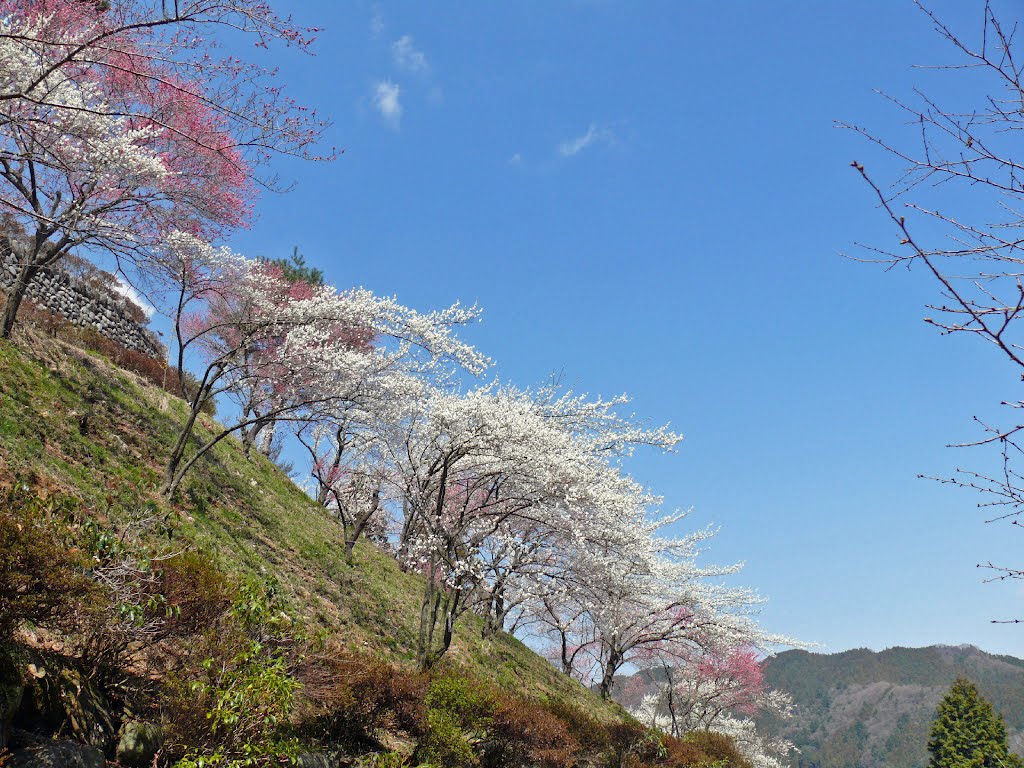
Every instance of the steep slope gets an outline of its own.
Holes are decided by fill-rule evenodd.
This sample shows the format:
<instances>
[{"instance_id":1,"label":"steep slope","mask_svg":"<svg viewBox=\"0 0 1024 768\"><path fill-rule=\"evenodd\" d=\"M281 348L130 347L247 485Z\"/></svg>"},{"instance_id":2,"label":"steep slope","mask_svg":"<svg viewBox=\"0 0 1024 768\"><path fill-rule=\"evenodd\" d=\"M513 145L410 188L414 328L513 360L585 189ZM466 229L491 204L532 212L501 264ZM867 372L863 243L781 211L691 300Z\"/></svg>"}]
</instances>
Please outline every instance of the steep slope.
<instances>
[{"instance_id":1,"label":"steep slope","mask_svg":"<svg viewBox=\"0 0 1024 768\"><path fill-rule=\"evenodd\" d=\"M200 552L230 574L274 579L297 614L356 649L373 650L390 662L411 667L422 587L418 577L402 572L393 559L370 544L357 545L354 566L345 563L340 527L272 463L261 456L245 457L238 441L226 439L189 476L179 503L170 506L156 494L161 464L185 412L183 402L99 357L56 341L36 340L28 353L20 346L0 342L0 487L19 479L50 493L67 493L84 500L99 516L124 525L125 509L165 516L172 524L174 545ZM622 711L565 677L521 642L504 634L482 641L478 619L470 615L462 620L450 655L452 663L468 674L491 680L510 692L574 704L602 718L619 719ZM214 425L208 418L204 430Z\"/></svg>"},{"instance_id":2,"label":"steep slope","mask_svg":"<svg viewBox=\"0 0 1024 768\"><path fill-rule=\"evenodd\" d=\"M928 761L926 746L929 727L939 701L960 673L977 683L982 693L1004 717L1011 737L1010 744L1018 752L1024 751L1024 660L988 654L972 646L935 646L923 648L892 648L881 652L859 649L828 655L796 650L783 652L769 661L766 671L767 684L791 694L796 705L796 717L781 728L802 752L794 764L809 768L924 768Z\"/></svg>"}]
</instances>

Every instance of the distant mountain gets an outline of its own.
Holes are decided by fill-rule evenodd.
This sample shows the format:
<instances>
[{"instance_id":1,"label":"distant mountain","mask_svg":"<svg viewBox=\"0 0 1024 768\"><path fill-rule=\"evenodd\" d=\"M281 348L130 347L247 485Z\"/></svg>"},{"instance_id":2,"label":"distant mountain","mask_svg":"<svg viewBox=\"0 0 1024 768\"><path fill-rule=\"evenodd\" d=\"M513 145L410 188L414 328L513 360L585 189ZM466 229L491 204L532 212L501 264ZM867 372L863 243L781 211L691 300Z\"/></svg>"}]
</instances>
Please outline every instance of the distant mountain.
<instances>
[{"instance_id":1,"label":"distant mountain","mask_svg":"<svg viewBox=\"0 0 1024 768\"><path fill-rule=\"evenodd\" d=\"M989 654L971 646L933 646L924 648L892 648L878 653L863 648L829 655L797 650L784 652L768 661L765 678L770 686L792 694L796 707L796 718L786 723L763 723L766 727L777 728L802 750L792 763L798 768L925 768L928 762L927 745L929 727L939 701L959 673L974 681L1006 721L1012 749L1024 755L1024 659Z\"/></svg>"}]
</instances>

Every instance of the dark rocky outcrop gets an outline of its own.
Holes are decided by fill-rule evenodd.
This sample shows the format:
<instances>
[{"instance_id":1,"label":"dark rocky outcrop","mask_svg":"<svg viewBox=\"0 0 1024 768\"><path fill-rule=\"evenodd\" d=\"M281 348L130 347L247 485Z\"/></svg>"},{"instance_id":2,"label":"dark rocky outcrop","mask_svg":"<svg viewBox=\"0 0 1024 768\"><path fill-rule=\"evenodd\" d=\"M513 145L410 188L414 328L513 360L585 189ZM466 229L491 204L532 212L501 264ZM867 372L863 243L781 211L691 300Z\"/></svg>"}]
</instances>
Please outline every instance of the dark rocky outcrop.
<instances>
[{"instance_id":1,"label":"dark rocky outcrop","mask_svg":"<svg viewBox=\"0 0 1024 768\"><path fill-rule=\"evenodd\" d=\"M4 768L103 768L106 764L105 757L102 751L95 747L65 740L38 739L22 735L21 740L11 752L9 758L4 764Z\"/></svg>"},{"instance_id":2,"label":"dark rocky outcrop","mask_svg":"<svg viewBox=\"0 0 1024 768\"><path fill-rule=\"evenodd\" d=\"M152 764L154 757L161 747L164 737L162 730L157 726L150 723L132 721L125 724L116 749L116 756L119 763L126 766L148 766Z\"/></svg>"},{"instance_id":3,"label":"dark rocky outcrop","mask_svg":"<svg viewBox=\"0 0 1024 768\"><path fill-rule=\"evenodd\" d=\"M118 716L100 688L71 664L63 665L57 657L38 662L32 667L37 670L36 675L30 675L19 706L13 717L13 726L30 733L43 734L60 733L105 752L112 752L115 746L119 728Z\"/></svg>"},{"instance_id":4,"label":"dark rocky outcrop","mask_svg":"<svg viewBox=\"0 0 1024 768\"><path fill-rule=\"evenodd\" d=\"M0 750L4 749L10 740L11 724L22 702L24 686L24 676L13 658L4 649L0 648Z\"/></svg>"}]
</instances>

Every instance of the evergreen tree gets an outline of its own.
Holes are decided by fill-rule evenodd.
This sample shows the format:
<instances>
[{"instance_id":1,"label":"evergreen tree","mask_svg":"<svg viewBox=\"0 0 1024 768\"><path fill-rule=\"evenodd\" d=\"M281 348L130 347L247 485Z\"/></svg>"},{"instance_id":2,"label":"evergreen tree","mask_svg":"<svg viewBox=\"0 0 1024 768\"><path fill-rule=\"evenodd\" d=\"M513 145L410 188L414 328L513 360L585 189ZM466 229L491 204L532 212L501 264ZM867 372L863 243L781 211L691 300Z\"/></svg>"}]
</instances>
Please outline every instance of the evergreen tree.
<instances>
[{"instance_id":1,"label":"evergreen tree","mask_svg":"<svg viewBox=\"0 0 1024 768\"><path fill-rule=\"evenodd\" d=\"M1017 756L1009 752L1006 730L1002 717L994 711L991 704L979 694L977 687L964 677L959 677L938 706L936 717L932 724L928 747L931 757L929 768L1021 768L1023 764Z\"/></svg>"},{"instance_id":2,"label":"evergreen tree","mask_svg":"<svg viewBox=\"0 0 1024 768\"><path fill-rule=\"evenodd\" d=\"M304 256L300 254L298 246L294 246L293 252L290 258L269 259L264 257L258 257L261 261L281 269L285 279L291 283L302 281L316 287L323 285L324 279L323 272L307 264Z\"/></svg>"}]
</instances>

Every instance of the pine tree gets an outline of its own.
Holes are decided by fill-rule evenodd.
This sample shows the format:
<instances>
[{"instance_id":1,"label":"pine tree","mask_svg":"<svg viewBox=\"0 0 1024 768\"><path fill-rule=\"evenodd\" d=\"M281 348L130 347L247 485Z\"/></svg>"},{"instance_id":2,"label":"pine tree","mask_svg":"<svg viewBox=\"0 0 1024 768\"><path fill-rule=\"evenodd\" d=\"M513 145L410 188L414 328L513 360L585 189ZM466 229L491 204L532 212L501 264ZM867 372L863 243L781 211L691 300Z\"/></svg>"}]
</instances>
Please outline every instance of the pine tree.
<instances>
[{"instance_id":1,"label":"pine tree","mask_svg":"<svg viewBox=\"0 0 1024 768\"><path fill-rule=\"evenodd\" d=\"M929 768L1021 768L1023 764L1017 756L1009 752L1005 725L1001 716L994 711L992 705L981 696L976 686L964 677L959 677L938 706L936 717L932 724L928 747L931 757Z\"/></svg>"}]
</instances>

